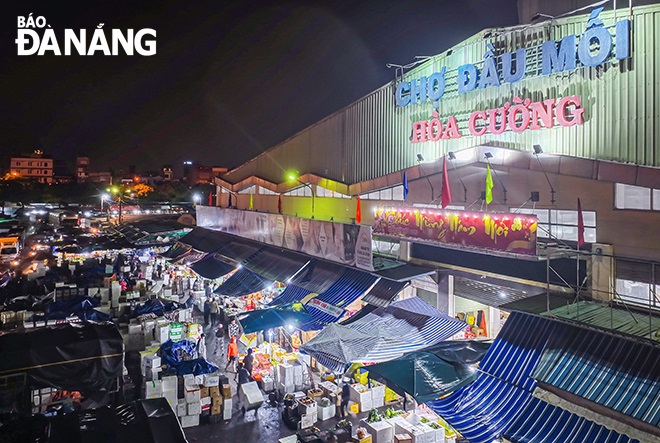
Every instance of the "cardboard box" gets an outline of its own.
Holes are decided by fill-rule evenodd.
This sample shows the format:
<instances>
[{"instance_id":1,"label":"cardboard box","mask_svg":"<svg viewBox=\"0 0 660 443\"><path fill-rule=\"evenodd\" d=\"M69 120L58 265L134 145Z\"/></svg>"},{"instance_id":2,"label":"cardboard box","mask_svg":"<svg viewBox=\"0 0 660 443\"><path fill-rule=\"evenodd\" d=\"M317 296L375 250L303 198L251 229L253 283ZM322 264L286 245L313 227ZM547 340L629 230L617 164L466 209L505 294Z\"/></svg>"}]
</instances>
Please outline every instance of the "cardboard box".
<instances>
[{"instance_id":1,"label":"cardboard box","mask_svg":"<svg viewBox=\"0 0 660 443\"><path fill-rule=\"evenodd\" d=\"M199 415L185 415L187 416L180 417L181 421L181 426L182 428L186 428L195 426L199 426Z\"/></svg>"},{"instance_id":2,"label":"cardboard box","mask_svg":"<svg viewBox=\"0 0 660 443\"><path fill-rule=\"evenodd\" d=\"M201 406L201 402L197 401L199 402L188 402L187 407L187 415L197 415L201 414L201 410L202 410Z\"/></svg>"},{"instance_id":3,"label":"cardboard box","mask_svg":"<svg viewBox=\"0 0 660 443\"><path fill-rule=\"evenodd\" d=\"M405 433L401 434L395 434L394 437L394 443L412 443L412 437L409 435Z\"/></svg>"},{"instance_id":4,"label":"cardboard box","mask_svg":"<svg viewBox=\"0 0 660 443\"><path fill-rule=\"evenodd\" d=\"M210 397L210 391L208 387L202 386L200 388L200 397L202 398L206 397Z\"/></svg>"},{"instance_id":5,"label":"cardboard box","mask_svg":"<svg viewBox=\"0 0 660 443\"><path fill-rule=\"evenodd\" d=\"M222 396L225 398L231 398L232 396L231 386L228 384L223 384L222 387Z\"/></svg>"},{"instance_id":6,"label":"cardboard box","mask_svg":"<svg viewBox=\"0 0 660 443\"><path fill-rule=\"evenodd\" d=\"M218 398L222 398L219 387L218 386L214 386L209 388L209 396L211 397Z\"/></svg>"},{"instance_id":7,"label":"cardboard box","mask_svg":"<svg viewBox=\"0 0 660 443\"><path fill-rule=\"evenodd\" d=\"M218 415L222 414L222 403L220 402L213 402L211 406L211 415Z\"/></svg>"}]
</instances>

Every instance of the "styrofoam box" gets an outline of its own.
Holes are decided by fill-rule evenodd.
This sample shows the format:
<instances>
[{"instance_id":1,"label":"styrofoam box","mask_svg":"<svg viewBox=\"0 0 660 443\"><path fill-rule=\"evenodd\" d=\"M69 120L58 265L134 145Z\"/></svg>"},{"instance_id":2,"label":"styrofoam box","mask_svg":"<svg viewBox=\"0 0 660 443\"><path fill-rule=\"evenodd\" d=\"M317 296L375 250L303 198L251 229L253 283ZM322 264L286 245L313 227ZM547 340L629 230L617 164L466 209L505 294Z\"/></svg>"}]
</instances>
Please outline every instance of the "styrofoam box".
<instances>
[{"instance_id":1,"label":"styrofoam box","mask_svg":"<svg viewBox=\"0 0 660 443\"><path fill-rule=\"evenodd\" d=\"M194 385L190 386L185 386L185 398L188 403L192 403L201 401L201 393L198 385Z\"/></svg>"},{"instance_id":2,"label":"styrofoam box","mask_svg":"<svg viewBox=\"0 0 660 443\"><path fill-rule=\"evenodd\" d=\"M318 418L321 422L322 421L332 418L336 415L336 407L334 404L330 404L332 405L326 407L318 406L317 411Z\"/></svg>"},{"instance_id":3,"label":"styrofoam box","mask_svg":"<svg viewBox=\"0 0 660 443\"><path fill-rule=\"evenodd\" d=\"M142 332L142 325L140 324L129 324L128 327L128 333L131 334L138 334Z\"/></svg>"},{"instance_id":4,"label":"styrofoam box","mask_svg":"<svg viewBox=\"0 0 660 443\"><path fill-rule=\"evenodd\" d=\"M199 426L199 415L188 415L181 417L181 426L182 428L186 428L195 426Z\"/></svg>"},{"instance_id":5,"label":"styrofoam box","mask_svg":"<svg viewBox=\"0 0 660 443\"><path fill-rule=\"evenodd\" d=\"M210 397L202 397L200 402L202 407L209 405L210 406L212 401Z\"/></svg>"},{"instance_id":6,"label":"styrofoam box","mask_svg":"<svg viewBox=\"0 0 660 443\"><path fill-rule=\"evenodd\" d=\"M424 432L420 430L415 426L407 422L403 421L396 421L395 424L395 434L402 434L406 433L412 437L412 443L426 443L426 440Z\"/></svg>"},{"instance_id":7,"label":"styrofoam box","mask_svg":"<svg viewBox=\"0 0 660 443\"><path fill-rule=\"evenodd\" d=\"M216 374L204 374L203 377L203 382L202 384L207 387L219 386L219 376Z\"/></svg>"},{"instance_id":8,"label":"styrofoam box","mask_svg":"<svg viewBox=\"0 0 660 443\"><path fill-rule=\"evenodd\" d=\"M444 443L445 435L444 428L437 429L431 428L428 424L424 423L419 425L417 427L425 430L426 438L426 443Z\"/></svg>"},{"instance_id":9,"label":"styrofoam box","mask_svg":"<svg viewBox=\"0 0 660 443\"><path fill-rule=\"evenodd\" d=\"M385 421L373 422L375 423L369 423L365 420L361 420L360 426L364 426L367 430L372 436L373 443L392 443L394 438L394 427L389 423Z\"/></svg>"},{"instance_id":10,"label":"styrofoam box","mask_svg":"<svg viewBox=\"0 0 660 443\"><path fill-rule=\"evenodd\" d=\"M201 414L201 411L202 407L201 402L189 402L187 406L187 415L196 415Z\"/></svg>"},{"instance_id":11,"label":"styrofoam box","mask_svg":"<svg viewBox=\"0 0 660 443\"><path fill-rule=\"evenodd\" d=\"M179 399L177 405L176 412L177 410L177 415L178 417L182 417L186 415L187 411L187 404L185 400L186 399Z\"/></svg>"},{"instance_id":12,"label":"styrofoam box","mask_svg":"<svg viewBox=\"0 0 660 443\"><path fill-rule=\"evenodd\" d=\"M159 367L154 367L156 368L146 368L145 372L145 376L146 380L151 380L149 381L157 380L159 379L159 375L162 371L163 370Z\"/></svg>"},{"instance_id":13,"label":"styrofoam box","mask_svg":"<svg viewBox=\"0 0 660 443\"><path fill-rule=\"evenodd\" d=\"M162 381L163 391L167 391L172 390L176 392L178 387L178 378L175 376L164 376L166 377L162 377Z\"/></svg>"},{"instance_id":14,"label":"styrofoam box","mask_svg":"<svg viewBox=\"0 0 660 443\"><path fill-rule=\"evenodd\" d=\"M350 385L350 394L349 398L354 401L358 403L363 403L368 400L370 403L372 396L371 391L367 390L364 392L359 392L356 388L357 384L353 384L355 385ZM363 385L358 385L361 386Z\"/></svg>"},{"instance_id":15,"label":"styrofoam box","mask_svg":"<svg viewBox=\"0 0 660 443\"><path fill-rule=\"evenodd\" d=\"M314 417L315 414L303 414L301 417L300 427L301 429L305 429L309 428L313 426L315 422Z\"/></svg>"},{"instance_id":16,"label":"styrofoam box","mask_svg":"<svg viewBox=\"0 0 660 443\"><path fill-rule=\"evenodd\" d=\"M162 381L158 380L149 381L145 382L145 398L149 399L152 398L158 398L163 396Z\"/></svg>"},{"instance_id":17,"label":"styrofoam box","mask_svg":"<svg viewBox=\"0 0 660 443\"><path fill-rule=\"evenodd\" d=\"M242 405L247 409L252 409L257 408L263 403L264 399L263 394L259 388L256 382L252 382L248 383L245 383L240 386L239 395L240 400Z\"/></svg>"},{"instance_id":18,"label":"styrofoam box","mask_svg":"<svg viewBox=\"0 0 660 443\"><path fill-rule=\"evenodd\" d=\"M231 419L232 413L232 399L225 399L223 402L223 420L227 420Z\"/></svg>"},{"instance_id":19,"label":"styrofoam box","mask_svg":"<svg viewBox=\"0 0 660 443\"><path fill-rule=\"evenodd\" d=\"M287 384L279 383L278 388L278 392L283 395L289 393L295 392L295 388L293 384Z\"/></svg>"},{"instance_id":20,"label":"styrofoam box","mask_svg":"<svg viewBox=\"0 0 660 443\"><path fill-rule=\"evenodd\" d=\"M264 391L269 392L269 391L273 391L275 386L273 378L269 377L264 377L263 380L264 387Z\"/></svg>"},{"instance_id":21,"label":"styrofoam box","mask_svg":"<svg viewBox=\"0 0 660 443\"><path fill-rule=\"evenodd\" d=\"M360 402L360 411L363 412L368 412L372 410L373 408L373 403L370 397L368 399L367 397L364 401Z\"/></svg>"},{"instance_id":22,"label":"styrofoam box","mask_svg":"<svg viewBox=\"0 0 660 443\"><path fill-rule=\"evenodd\" d=\"M184 386L190 386L195 384L195 376L191 374L185 374L183 377L183 382Z\"/></svg>"},{"instance_id":23,"label":"styrofoam box","mask_svg":"<svg viewBox=\"0 0 660 443\"><path fill-rule=\"evenodd\" d=\"M372 402L372 408L375 409L383 407L385 403L384 402L384 398L380 398L378 399L373 399Z\"/></svg>"},{"instance_id":24,"label":"styrofoam box","mask_svg":"<svg viewBox=\"0 0 660 443\"><path fill-rule=\"evenodd\" d=\"M385 385L379 385L377 386L372 386L371 390L372 394L372 400L377 401L375 400L382 399L384 402L385 392Z\"/></svg>"}]
</instances>

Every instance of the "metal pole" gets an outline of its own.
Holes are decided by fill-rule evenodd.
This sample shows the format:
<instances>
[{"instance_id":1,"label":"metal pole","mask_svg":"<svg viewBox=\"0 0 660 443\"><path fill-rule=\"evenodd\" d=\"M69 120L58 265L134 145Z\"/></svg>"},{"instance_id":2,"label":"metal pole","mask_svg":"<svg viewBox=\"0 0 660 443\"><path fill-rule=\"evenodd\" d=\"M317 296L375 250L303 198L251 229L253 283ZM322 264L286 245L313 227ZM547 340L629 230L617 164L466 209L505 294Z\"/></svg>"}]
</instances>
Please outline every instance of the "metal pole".
<instances>
[{"instance_id":1,"label":"metal pole","mask_svg":"<svg viewBox=\"0 0 660 443\"><path fill-rule=\"evenodd\" d=\"M546 296L547 308L547 312L550 313L550 259L550 252L546 257Z\"/></svg>"},{"instance_id":2,"label":"metal pole","mask_svg":"<svg viewBox=\"0 0 660 443\"><path fill-rule=\"evenodd\" d=\"M577 302L576 309L577 320L579 320L580 294L580 255L579 246L578 244L578 248L576 251L576 298Z\"/></svg>"}]
</instances>

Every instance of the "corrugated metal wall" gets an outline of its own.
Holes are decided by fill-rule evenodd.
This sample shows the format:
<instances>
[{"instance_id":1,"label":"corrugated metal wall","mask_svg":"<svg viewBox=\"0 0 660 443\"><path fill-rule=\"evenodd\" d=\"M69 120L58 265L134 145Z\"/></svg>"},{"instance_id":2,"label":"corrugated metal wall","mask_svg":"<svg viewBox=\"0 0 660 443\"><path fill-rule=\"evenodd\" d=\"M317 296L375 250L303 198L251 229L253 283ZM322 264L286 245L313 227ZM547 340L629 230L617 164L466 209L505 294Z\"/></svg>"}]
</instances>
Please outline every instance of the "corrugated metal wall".
<instances>
[{"instance_id":1,"label":"corrugated metal wall","mask_svg":"<svg viewBox=\"0 0 660 443\"><path fill-rule=\"evenodd\" d=\"M411 140L411 122L429 118L433 108L430 102L399 108L394 103L394 84L387 85L320 122L227 174L227 180L234 183L253 175L278 183L283 181L284 170L297 169L302 174L309 172L349 184L372 179L416 164L416 154L421 153L429 161L451 152L478 145L489 144L528 151L535 144L541 144L545 152L660 167L660 141L655 128L660 126L660 53L656 47L660 42L660 5L634 8L632 47L632 60L609 61L597 68L580 67L573 71L544 77L540 75L540 44L550 39L558 40L567 35L584 33L588 17L584 15L555 21L552 27L548 24L522 29L493 29L475 36L405 74L404 80L415 79L447 67L445 92L438 109L441 117L456 116L463 135L461 139L413 144ZM495 108L518 96L536 101L570 95L581 95L585 121L583 126L561 127L516 133L509 131L499 135L470 136L467 130L467 119L473 111ZM527 47L527 75L521 82L458 94L456 85L457 67L468 62L481 66L487 43L493 43L497 54ZM607 27L613 25L613 11L599 15ZM617 16L618 21L625 17L625 11L619 9Z\"/></svg>"}]
</instances>

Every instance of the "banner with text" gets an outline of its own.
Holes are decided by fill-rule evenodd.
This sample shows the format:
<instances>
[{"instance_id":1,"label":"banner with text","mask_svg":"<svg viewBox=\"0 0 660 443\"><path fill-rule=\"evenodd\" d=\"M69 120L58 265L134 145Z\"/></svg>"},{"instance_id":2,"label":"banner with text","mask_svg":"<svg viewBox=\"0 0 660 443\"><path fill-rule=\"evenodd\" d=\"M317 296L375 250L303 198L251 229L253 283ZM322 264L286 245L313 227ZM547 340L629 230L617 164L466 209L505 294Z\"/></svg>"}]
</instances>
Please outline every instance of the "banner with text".
<instances>
[{"instance_id":1,"label":"banner with text","mask_svg":"<svg viewBox=\"0 0 660 443\"><path fill-rule=\"evenodd\" d=\"M403 209L376 209L373 231L375 235L450 244L534 255L536 254L537 225L537 216L525 214L499 213L493 214L451 210L421 210L409 208Z\"/></svg>"},{"instance_id":2,"label":"banner with text","mask_svg":"<svg viewBox=\"0 0 660 443\"><path fill-rule=\"evenodd\" d=\"M289 249L350 266L373 271L371 227L298 218L281 215L197 205L197 226L220 231L268 244Z\"/></svg>"}]
</instances>

